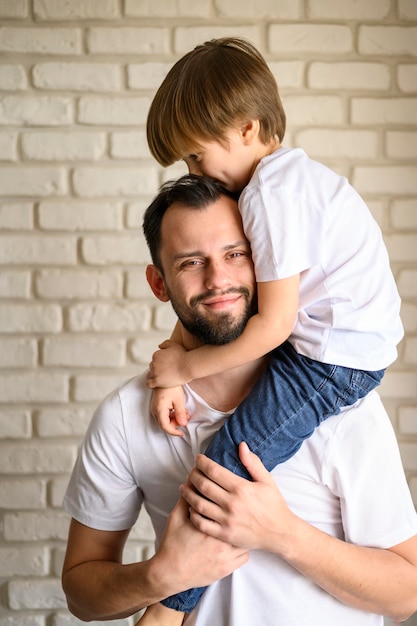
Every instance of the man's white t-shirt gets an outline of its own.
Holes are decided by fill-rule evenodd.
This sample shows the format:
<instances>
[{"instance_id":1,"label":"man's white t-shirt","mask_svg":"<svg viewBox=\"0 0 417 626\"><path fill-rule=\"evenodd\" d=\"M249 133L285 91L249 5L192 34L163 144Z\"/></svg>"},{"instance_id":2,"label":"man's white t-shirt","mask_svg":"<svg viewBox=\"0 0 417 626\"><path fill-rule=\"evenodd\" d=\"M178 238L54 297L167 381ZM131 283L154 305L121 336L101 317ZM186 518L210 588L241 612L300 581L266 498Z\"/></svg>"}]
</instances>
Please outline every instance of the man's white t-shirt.
<instances>
[{"instance_id":1,"label":"man's white t-shirt","mask_svg":"<svg viewBox=\"0 0 417 626\"><path fill-rule=\"evenodd\" d=\"M282 148L261 160L249 183L240 196L239 206L246 235L251 244L257 282L275 281L300 273L299 306L297 321L289 339L297 352L318 361L370 371L384 369L397 358L396 346L403 336L403 329L400 318L400 301L380 229L363 200L346 179L323 165L308 158L303 150Z\"/></svg>"},{"instance_id":2,"label":"man's white t-shirt","mask_svg":"<svg viewBox=\"0 0 417 626\"><path fill-rule=\"evenodd\" d=\"M149 414L151 393L145 386L145 375L132 379L105 399L96 412L80 451L64 500L65 509L79 522L94 529L114 531L129 528L134 524L143 505L151 517L157 540L161 538L166 520L178 497L178 488L193 465L196 453L203 451L227 416L214 410L188 386L185 387L187 407L192 417L182 438L170 436L159 428ZM323 423L302 446L295 456L273 470L272 475L291 509L302 518L331 535L362 546L387 548L407 540L417 532L417 518L405 478L393 429L377 393L372 394ZM287 626L382 626L382 617L353 609L342 604L279 558L263 551L253 551L247 564L207 589L195 610L187 617L186 626L276 626L280 624Z\"/></svg>"}]
</instances>

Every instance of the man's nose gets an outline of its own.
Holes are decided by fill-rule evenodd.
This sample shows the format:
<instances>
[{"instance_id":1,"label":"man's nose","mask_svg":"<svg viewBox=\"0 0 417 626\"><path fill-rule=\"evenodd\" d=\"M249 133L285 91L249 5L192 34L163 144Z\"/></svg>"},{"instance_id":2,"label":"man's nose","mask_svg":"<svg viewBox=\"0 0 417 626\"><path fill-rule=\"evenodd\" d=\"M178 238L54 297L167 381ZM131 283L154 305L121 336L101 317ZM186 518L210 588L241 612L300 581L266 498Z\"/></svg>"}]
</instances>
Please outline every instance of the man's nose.
<instances>
[{"instance_id":1,"label":"man's nose","mask_svg":"<svg viewBox=\"0 0 417 626\"><path fill-rule=\"evenodd\" d=\"M212 261L206 265L205 285L207 289L223 289L230 284L230 274L227 266L225 263L217 261Z\"/></svg>"}]
</instances>

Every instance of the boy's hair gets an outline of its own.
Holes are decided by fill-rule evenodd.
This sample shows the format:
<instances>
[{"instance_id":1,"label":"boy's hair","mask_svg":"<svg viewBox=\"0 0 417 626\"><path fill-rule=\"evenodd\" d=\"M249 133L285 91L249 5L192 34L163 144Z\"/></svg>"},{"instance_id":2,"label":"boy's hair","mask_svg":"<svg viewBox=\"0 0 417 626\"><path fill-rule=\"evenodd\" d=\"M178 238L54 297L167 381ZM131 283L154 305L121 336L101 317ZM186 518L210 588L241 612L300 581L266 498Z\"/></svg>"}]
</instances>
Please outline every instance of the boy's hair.
<instances>
[{"instance_id":1,"label":"boy's hair","mask_svg":"<svg viewBox=\"0 0 417 626\"><path fill-rule=\"evenodd\" d=\"M164 274L160 259L161 229L163 217L165 213L171 205L177 202L187 207L194 209L203 209L214 203L223 195L232 196L220 183L208 177L189 174L187 174L175 181L168 181L162 185L158 194L145 211L143 222L143 231L151 256L153 264Z\"/></svg>"},{"instance_id":2,"label":"boy's hair","mask_svg":"<svg viewBox=\"0 0 417 626\"><path fill-rule=\"evenodd\" d=\"M238 124L257 118L260 123L260 139L264 144L276 136L281 143L285 134L286 116L279 96L277 84L263 57L254 46L244 40L236 38L223 38L209 41L196 47L175 63L157 91L150 108L147 121L147 138L151 153L161 165L167 166L199 150L199 141L224 140L226 131Z\"/></svg>"}]
</instances>

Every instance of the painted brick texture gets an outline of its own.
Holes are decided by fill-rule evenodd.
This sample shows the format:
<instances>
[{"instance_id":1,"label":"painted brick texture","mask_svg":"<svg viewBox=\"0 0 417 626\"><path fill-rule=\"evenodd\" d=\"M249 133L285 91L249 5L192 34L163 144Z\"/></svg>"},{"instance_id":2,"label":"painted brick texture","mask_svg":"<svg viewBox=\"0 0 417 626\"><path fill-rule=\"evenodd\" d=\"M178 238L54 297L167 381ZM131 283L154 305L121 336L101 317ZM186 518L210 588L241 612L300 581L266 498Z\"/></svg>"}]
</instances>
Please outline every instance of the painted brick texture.
<instances>
[{"instance_id":1,"label":"painted brick texture","mask_svg":"<svg viewBox=\"0 0 417 626\"><path fill-rule=\"evenodd\" d=\"M288 118L286 145L303 147L310 155L349 177L381 224L403 302L402 314L406 332L398 357L380 388L398 437L412 494L417 504L417 5L416 0L303 0L91 0L0 0L0 310L0 585L0 626L70 626L76 623L67 610L59 579L69 519L61 507L62 495L81 440L95 405L116 385L145 368L157 344L169 335L175 319L171 309L155 300L143 276L149 258L141 230L142 213L162 182L186 171L181 164L162 170L148 153L145 131L146 116L154 92L174 62L184 52L209 38L232 35L248 38L264 53L278 82ZM152 531L146 516L141 516L126 550L126 560L138 559L152 551ZM130 620L117 620L118 626L134 623Z\"/></svg>"}]
</instances>

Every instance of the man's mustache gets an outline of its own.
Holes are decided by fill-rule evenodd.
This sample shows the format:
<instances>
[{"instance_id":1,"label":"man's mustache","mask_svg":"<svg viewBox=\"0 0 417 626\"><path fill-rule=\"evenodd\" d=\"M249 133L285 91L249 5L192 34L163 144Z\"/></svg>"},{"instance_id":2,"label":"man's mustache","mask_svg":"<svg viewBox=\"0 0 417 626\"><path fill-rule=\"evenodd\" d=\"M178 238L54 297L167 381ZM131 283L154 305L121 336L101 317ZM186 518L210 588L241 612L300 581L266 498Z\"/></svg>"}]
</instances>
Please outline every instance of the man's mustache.
<instances>
[{"instance_id":1,"label":"man's mustache","mask_svg":"<svg viewBox=\"0 0 417 626\"><path fill-rule=\"evenodd\" d=\"M248 299L250 298L250 294L248 289L244 287L237 288L230 288L226 290L222 291L209 290L190 299L190 305L195 306L199 304L203 301L217 296L222 296L232 294L239 294L244 296Z\"/></svg>"}]
</instances>

